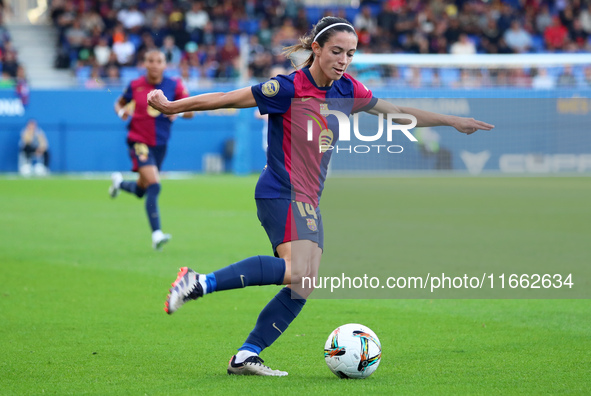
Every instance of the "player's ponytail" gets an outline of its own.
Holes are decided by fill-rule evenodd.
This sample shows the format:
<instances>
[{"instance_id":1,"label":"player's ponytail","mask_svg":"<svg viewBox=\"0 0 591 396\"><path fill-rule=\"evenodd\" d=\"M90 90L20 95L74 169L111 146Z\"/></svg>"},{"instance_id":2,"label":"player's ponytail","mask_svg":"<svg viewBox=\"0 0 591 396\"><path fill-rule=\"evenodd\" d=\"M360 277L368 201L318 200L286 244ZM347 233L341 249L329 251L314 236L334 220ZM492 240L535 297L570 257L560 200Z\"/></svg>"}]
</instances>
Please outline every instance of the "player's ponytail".
<instances>
[{"instance_id":1,"label":"player's ponytail","mask_svg":"<svg viewBox=\"0 0 591 396\"><path fill-rule=\"evenodd\" d=\"M300 37L298 44L283 48L283 54L290 59L294 68L299 69L303 67L307 67L312 65L314 59L314 55L312 49L312 44L315 40L322 48L334 33L341 31L356 33L351 23L343 18L327 16L322 18L313 28L311 32L304 36Z\"/></svg>"}]
</instances>

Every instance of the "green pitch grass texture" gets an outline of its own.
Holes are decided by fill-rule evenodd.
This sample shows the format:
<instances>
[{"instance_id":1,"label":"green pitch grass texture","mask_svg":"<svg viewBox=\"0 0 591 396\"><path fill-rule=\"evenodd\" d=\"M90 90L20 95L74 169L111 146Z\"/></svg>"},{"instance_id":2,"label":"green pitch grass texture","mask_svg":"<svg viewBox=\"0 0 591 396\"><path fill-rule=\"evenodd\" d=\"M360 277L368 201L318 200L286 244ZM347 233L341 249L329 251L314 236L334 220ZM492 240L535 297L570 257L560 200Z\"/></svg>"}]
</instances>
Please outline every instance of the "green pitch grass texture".
<instances>
[{"instance_id":1,"label":"green pitch grass texture","mask_svg":"<svg viewBox=\"0 0 591 396\"><path fill-rule=\"evenodd\" d=\"M587 298L591 298L591 212L589 180L572 178L472 178L422 179L340 177L330 180L321 204L323 216L330 220L325 222L326 253L320 274L323 278L327 276L358 278L358 288L363 276L375 277L374 287L364 284L361 288L317 289L314 298ZM466 288L456 282L456 288L450 286L449 279L446 287L431 290L429 282L423 284L426 288L389 288L384 285L389 277L421 277L425 279L428 274L442 278L444 274L448 279L467 275L475 288ZM550 286L549 280L542 286L541 277L552 279L555 275L566 281ZM508 281L524 274L528 277L517 288L518 281ZM484 283L477 287L475 281ZM331 285L339 286L335 280Z\"/></svg>"},{"instance_id":2,"label":"green pitch grass texture","mask_svg":"<svg viewBox=\"0 0 591 396\"><path fill-rule=\"evenodd\" d=\"M261 355L271 367L290 372L287 378L231 377L226 374L227 363L253 327L258 313L280 287L255 287L212 294L199 301L190 303L170 317L163 310L164 299L179 267L188 266L206 273L249 256L271 253L267 238L257 219L253 193L256 177L203 176L185 180L164 180L160 203L163 229L174 237L162 252L153 252L142 201L123 193L113 201L107 196L108 180L78 180L58 178L36 180L0 179L0 395L56 394L132 394L137 395L260 394L586 394L591 388L591 307L589 300L441 299L312 299L280 339ZM579 260L582 254L589 260L591 185L588 178L396 178L390 199L394 211L413 204L412 214L400 219L410 233L392 238L389 248L399 252L400 261L418 259L413 239L420 232L424 238L419 260L434 260L446 265L459 257L457 244L441 244L437 238L458 237L466 257L485 259L498 253L503 259L530 257L532 261L544 262L545 256ZM375 375L365 380L340 380L327 369L323 356L324 342L334 327L351 322L361 323L375 330L381 341L384 355ZM523 252L508 242L523 232L540 242L540 251ZM479 239L463 221L452 218L460 208L473 212L480 230L489 230ZM325 261L339 255L327 245ZM360 248L359 265L366 265ZM384 183L375 178L373 189ZM371 189L371 178L363 181Z\"/></svg>"}]
</instances>

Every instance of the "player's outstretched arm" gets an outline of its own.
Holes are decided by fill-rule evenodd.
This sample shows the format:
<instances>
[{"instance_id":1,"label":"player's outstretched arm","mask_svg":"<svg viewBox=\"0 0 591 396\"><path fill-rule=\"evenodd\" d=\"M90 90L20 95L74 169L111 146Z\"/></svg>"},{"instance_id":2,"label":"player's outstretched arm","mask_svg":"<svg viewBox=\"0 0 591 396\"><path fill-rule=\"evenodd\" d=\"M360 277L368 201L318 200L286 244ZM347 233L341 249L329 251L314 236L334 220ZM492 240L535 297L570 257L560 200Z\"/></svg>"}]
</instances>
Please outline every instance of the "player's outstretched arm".
<instances>
[{"instance_id":1,"label":"player's outstretched arm","mask_svg":"<svg viewBox=\"0 0 591 396\"><path fill-rule=\"evenodd\" d=\"M123 96L120 96L114 104L114 108L115 112L121 119L125 121L129 118L130 114L128 111L126 106L128 102L127 101Z\"/></svg>"},{"instance_id":2,"label":"player's outstretched arm","mask_svg":"<svg viewBox=\"0 0 591 396\"><path fill-rule=\"evenodd\" d=\"M169 101L165 96L161 90L153 90L148 95L148 104L157 110L164 114L177 114L183 112L212 110L224 108L239 108L256 107L256 102L250 87L246 87L226 93L219 92L215 93L207 93L173 101Z\"/></svg>"},{"instance_id":3,"label":"player's outstretched arm","mask_svg":"<svg viewBox=\"0 0 591 396\"><path fill-rule=\"evenodd\" d=\"M375 115L381 114L392 114L399 113L413 115L417 120L417 127L448 126L453 127L462 133L471 134L480 129L485 130L491 130L495 126L485 122L476 120L473 118L468 118L449 115L445 115L409 107L398 106L378 98L376 105L368 112ZM409 124L409 119L394 119L395 122L402 124Z\"/></svg>"}]
</instances>

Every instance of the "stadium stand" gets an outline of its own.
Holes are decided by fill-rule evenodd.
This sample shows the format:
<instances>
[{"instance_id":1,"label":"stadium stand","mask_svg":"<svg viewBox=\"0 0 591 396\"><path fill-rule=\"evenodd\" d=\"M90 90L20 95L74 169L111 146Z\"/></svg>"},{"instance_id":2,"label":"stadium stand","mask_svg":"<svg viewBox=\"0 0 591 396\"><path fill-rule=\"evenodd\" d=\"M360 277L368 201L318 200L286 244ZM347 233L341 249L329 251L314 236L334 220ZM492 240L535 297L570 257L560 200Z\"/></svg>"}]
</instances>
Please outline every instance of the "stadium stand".
<instances>
[{"instance_id":1,"label":"stadium stand","mask_svg":"<svg viewBox=\"0 0 591 396\"><path fill-rule=\"evenodd\" d=\"M1 74L0 81L0 87L6 88L15 86L17 76L17 72L20 66L17 51L12 41L10 33L4 25L4 7L0 4L0 70Z\"/></svg>"},{"instance_id":2,"label":"stadium stand","mask_svg":"<svg viewBox=\"0 0 591 396\"><path fill-rule=\"evenodd\" d=\"M501 0L482 1L478 0L408 0L362 1L358 7L337 5L333 2L321 2L274 0L244 2L235 0L209 1L160 1L150 0L102 1L56 0L51 2L50 15L58 35L55 66L74 71L78 85L90 88L104 84L87 84L92 72L110 84L123 84L141 73L140 66L143 53L149 48L167 48L166 53L171 67L167 75L182 77L190 88L204 87L215 81L237 81L241 76L240 56L247 56L247 76L254 80L265 79L273 66L291 67L281 55L281 49L296 42L323 15L341 15L354 23L359 35L359 53L420 54L463 53L494 54L523 53L573 53L588 52L591 48L591 1ZM413 70L408 67L383 66L377 69L352 71L374 77L395 86L440 86L461 88L478 79L479 86L530 86L540 73L555 86L573 84L571 77L559 78L563 73L562 66L541 71L535 67L513 70L463 70L459 68ZM576 66L572 68L574 84L586 86L590 84L591 66ZM248 53L240 54L239 35L248 35Z\"/></svg>"},{"instance_id":3,"label":"stadium stand","mask_svg":"<svg viewBox=\"0 0 591 396\"><path fill-rule=\"evenodd\" d=\"M23 106L27 106L29 101L29 86L25 68L19 59L19 54L15 45L12 39L12 35L4 23L4 16L6 11L4 3L0 1L0 89L5 90L14 90L16 97L19 98Z\"/></svg>"}]
</instances>

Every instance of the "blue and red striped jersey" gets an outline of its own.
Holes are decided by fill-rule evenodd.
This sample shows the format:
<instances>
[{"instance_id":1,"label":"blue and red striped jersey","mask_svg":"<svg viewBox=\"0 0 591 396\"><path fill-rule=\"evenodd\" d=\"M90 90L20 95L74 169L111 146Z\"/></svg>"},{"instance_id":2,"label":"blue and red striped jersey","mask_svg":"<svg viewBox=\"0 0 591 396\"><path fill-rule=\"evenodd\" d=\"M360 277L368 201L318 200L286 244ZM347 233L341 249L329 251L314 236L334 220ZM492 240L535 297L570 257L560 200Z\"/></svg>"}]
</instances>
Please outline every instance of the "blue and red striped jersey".
<instances>
[{"instance_id":1,"label":"blue and red striped jersey","mask_svg":"<svg viewBox=\"0 0 591 396\"><path fill-rule=\"evenodd\" d=\"M157 110L148 105L147 100L147 96L149 92L155 89L160 89L170 101L188 97L188 93L181 80L164 77L160 84L153 85L148 82L145 75L135 80L131 81L122 97L128 102L133 102L134 108L130 123L128 125L128 140L147 144L149 146L157 146L166 144L170 136L171 120Z\"/></svg>"},{"instance_id":2,"label":"blue and red striped jersey","mask_svg":"<svg viewBox=\"0 0 591 396\"><path fill-rule=\"evenodd\" d=\"M317 87L307 67L288 75L279 75L266 82L251 87L254 96L261 114L269 114L268 133L267 165L260 176L255 192L255 198L285 198L307 203L317 207L323 190L330 158L333 150L321 150L321 146L327 147L335 145L339 137L339 127L335 115L321 116L321 109L337 110L348 116L353 113L371 109L377 101L369 89L346 73L329 87ZM309 131L310 125L312 133L310 137Z\"/></svg>"}]
</instances>

